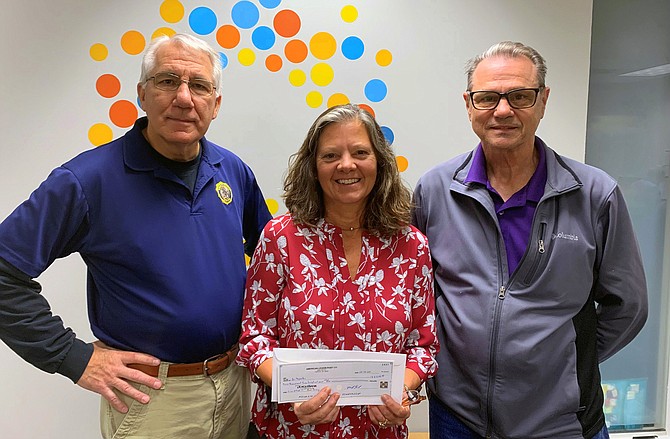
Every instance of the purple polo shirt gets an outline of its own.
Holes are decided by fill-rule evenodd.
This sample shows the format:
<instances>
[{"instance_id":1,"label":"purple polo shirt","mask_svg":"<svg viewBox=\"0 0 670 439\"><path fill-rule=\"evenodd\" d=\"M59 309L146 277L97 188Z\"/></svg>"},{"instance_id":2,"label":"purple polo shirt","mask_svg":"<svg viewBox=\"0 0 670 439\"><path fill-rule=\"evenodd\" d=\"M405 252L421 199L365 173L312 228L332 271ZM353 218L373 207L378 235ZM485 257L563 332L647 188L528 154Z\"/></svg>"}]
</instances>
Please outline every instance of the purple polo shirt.
<instances>
[{"instance_id":1,"label":"purple polo shirt","mask_svg":"<svg viewBox=\"0 0 670 439\"><path fill-rule=\"evenodd\" d=\"M517 267L526 250L531 233L533 217L538 203L543 195L547 176L545 151L536 138L535 147L539 153L539 163L533 175L527 184L513 195L505 203L490 184L486 171L486 159L480 142L474 153L472 164L464 183L478 183L486 186L493 200L506 249L509 275L511 275Z\"/></svg>"}]
</instances>

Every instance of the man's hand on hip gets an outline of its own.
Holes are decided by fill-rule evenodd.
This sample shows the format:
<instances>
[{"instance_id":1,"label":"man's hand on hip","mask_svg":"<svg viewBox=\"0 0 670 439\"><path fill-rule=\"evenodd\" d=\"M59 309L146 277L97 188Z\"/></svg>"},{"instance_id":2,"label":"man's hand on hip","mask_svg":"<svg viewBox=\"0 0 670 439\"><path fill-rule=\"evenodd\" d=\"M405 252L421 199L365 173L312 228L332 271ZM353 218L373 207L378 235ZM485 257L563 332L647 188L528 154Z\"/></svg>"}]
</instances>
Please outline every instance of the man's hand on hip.
<instances>
[{"instance_id":1,"label":"man's hand on hip","mask_svg":"<svg viewBox=\"0 0 670 439\"><path fill-rule=\"evenodd\" d=\"M122 413L126 413L129 409L117 395L115 390L125 394L143 404L147 404L151 400L149 396L135 388L130 382L146 385L154 389L159 389L162 385L161 381L156 378L127 366L132 363L156 366L160 365L160 360L148 354L116 350L105 347L97 341L94 345L94 352L83 374L76 384L86 389L98 393L110 402L113 408Z\"/></svg>"}]
</instances>

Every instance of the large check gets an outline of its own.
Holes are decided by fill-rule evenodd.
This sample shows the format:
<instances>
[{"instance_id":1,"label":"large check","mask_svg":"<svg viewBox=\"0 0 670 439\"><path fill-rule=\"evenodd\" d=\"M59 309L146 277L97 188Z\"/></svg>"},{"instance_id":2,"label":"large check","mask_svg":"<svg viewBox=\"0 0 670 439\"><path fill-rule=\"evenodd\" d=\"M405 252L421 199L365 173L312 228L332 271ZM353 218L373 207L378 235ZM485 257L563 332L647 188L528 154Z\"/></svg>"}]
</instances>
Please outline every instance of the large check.
<instances>
[{"instance_id":1,"label":"large check","mask_svg":"<svg viewBox=\"0 0 670 439\"><path fill-rule=\"evenodd\" d=\"M272 400L281 403L307 401L327 385L332 391L341 394L337 405L381 405L381 395L386 393L401 401L406 355L371 352L299 349L278 348L274 350Z\"/></svg>"}]
</instances>

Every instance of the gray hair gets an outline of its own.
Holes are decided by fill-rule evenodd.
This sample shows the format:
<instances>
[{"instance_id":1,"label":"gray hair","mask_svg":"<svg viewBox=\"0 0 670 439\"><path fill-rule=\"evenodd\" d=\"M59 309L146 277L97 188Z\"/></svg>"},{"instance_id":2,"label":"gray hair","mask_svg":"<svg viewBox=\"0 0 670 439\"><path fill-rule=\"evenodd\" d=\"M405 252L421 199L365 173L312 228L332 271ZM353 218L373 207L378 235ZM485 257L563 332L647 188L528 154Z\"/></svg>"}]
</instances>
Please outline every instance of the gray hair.
<instances>
[{"instance_id":1,"label":"gray hair","mask_svg":"<svg viewBox=\"0 0 670 439\"><path fill-rule=\"evenodd\" d=\"M370 231L383 236L390 236L410 223L411 193L402 181L392 149L386 140L380 127L372 115L355 104L346 104L329 108L318 116L310 128L299 150L291 156L284 182L284 201L295 222L314 226L325 213L323 191L317 179L316 154L320 137L325 127L332 124L358 121L365 127L377 161L377 177L373 188L368 197L360 223Z\"/></svg>"},{"instance_id":2,"label":"gray hair","mask_svg":"<svg viewBox=\"0 0 670 439\"><path fill-rule=\"evenodd\" d=\"M538 87L544 87L546 78L547 68L544 58L533 48L522 43L509 41L502 41L492 46L482 53L472 58L466 63L467 85L467 89L471 91L473 73L480 62L487 58L500 57L516 58L521 57L526 57L536 66Z\"/></svg>"},{"instance_id":3,"label":"gray hair","mask_svg":"<svg viewBox=\"0 0 670 439\"><path fill-rule=\"evenodd\" d=\"M223 68L220 55L216 50L203 40L188 34L180 34L179 33L170 37L162 35L152 40L146 50L142 60L140 80L140 84L145 88L147 79L151 76L156 66L156 54L158 50L166 44L170 43L178 44L184 47L205 53L210 59L213 69L213 81L217 95L221 95L222 72Z\"/></svg>"}]
</instances>

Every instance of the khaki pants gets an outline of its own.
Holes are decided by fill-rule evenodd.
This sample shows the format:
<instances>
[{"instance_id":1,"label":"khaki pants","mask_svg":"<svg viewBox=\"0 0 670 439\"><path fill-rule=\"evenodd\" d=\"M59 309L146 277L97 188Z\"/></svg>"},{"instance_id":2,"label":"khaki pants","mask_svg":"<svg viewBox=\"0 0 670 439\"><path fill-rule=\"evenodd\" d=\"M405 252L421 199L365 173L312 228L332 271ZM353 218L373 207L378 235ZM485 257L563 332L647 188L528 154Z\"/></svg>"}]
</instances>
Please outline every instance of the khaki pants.
<instances>
[{"instance_id":1,"label":"khaki pants","mask_svg":"<svg viewBox=\"0 0 670 439\"><path fill-rule=\"evenodd\" d=\"M250 417L250 382L248 370L233 364L217 374L207 377L203 375L166 378L169 363L161 363L158 377L164 384L163 388L156 390L143 386L136 386L151 397L151 401L145 405L133 400L125 395L119 395L130 410L125 414L116 411L103 397L101 401L101 412L100 417L102 437L108 439L236 439L246 438Z\"/></svg>"}]
</instances>

